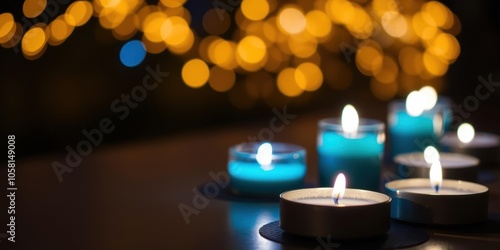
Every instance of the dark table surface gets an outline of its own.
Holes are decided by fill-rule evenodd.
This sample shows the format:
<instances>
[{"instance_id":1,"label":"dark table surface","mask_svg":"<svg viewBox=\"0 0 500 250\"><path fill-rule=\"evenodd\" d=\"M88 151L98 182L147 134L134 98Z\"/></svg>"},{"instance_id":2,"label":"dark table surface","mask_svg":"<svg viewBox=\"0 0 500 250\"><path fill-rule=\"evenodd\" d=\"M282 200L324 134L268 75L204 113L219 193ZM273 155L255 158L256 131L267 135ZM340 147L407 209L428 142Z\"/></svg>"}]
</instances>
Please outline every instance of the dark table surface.
<instances>
[{"instance_id":1,"label":"dark table surface","mask_svg":"<svg viewBox=\"0 0 500 250\"><path fill-rule=\"evenodd\" d=\"M260 130L267 127L269 121L237 127L227 127L216 130L195 132L176 136L95 147L90 155L83 158L82 163L63 175L63 182L59 182L51 166L54 161L65 162L65 152L18 159L16 181L16 244L1 238L0 249L216 249L303 249L297 246L275 243L260 236L258 230L263 225L279 219L279 204L275 202L254 202L211 199L192 214L186 222L179 209L179 205L184 204L194 208L193 198L199 185L211 180L210 172L226 171L229 146L245 141L250 136L257 136ZM421 227L429 233L431 240L410 249L500 249L500 228L479 232L462 228L435 228ZM274 140L302 145L308 150L306 182L316 183L316 128L318 119L325 117L324 113L313 113L296 117L283 131L274 134ZM500 167L481 171L486 177L484 184L490 188L489 210L492 215L500 215ZM6 169L2 164L1 186L6 187ZM2 225L7 224L6 209L1 208ZM7 203L2 197L3 206Z\"/></svg>"}]
</instances>

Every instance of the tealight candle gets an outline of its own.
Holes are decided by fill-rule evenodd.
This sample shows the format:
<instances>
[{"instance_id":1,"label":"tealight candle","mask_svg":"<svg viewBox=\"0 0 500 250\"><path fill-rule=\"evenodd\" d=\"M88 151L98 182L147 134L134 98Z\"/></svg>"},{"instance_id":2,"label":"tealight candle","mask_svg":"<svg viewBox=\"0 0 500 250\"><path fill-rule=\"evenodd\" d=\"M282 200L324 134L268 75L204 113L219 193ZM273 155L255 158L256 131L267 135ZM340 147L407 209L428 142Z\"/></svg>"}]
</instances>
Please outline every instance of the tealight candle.
<instances>
[{"instance_id":1,"label":"tealight candle","mask_svg":"<svg viewBox=\"0 0 500 250\"><path fill-rule=\"evenodd\" d=\"M344 239L367 238L382 235L388 231L390 226L390 206L391 198L383 194L371 191L356 189L345 189L346 182L345 177L340 173L333 188L313 188L294 190L286 192L280 195L280 226L285 232L301 236L314 237L330 237L334 239Z\"/></svg>"},{"instance_id":2,"label":"tealight candle","mask_svg":"<svg viewBox=\"0 0 500 250\"><path fill-rule=\"evenodd\" d=\"M455 153L440 153L432 146L430 146L425 149L423 153L408 153L399 155L394 158L394 162L399 166L403 166L407 168L402 174L404 178L428 178L429 170L434 159L439 159L443 169L443 177L447 179L464 180L473 182L477 181L478 173L479 160L475 157L467 155Z\"/></svg>"},{"instance_id":3,"label":"tealight candle","mask_svg":"<svg viewBox=\"0 0 500 250\"><path fill-rule=\"evenodd\" d=\"M393 159L397 155L404 153L417 152L422 152L426 146L432 145L437 146L439 137L447 130L451 122L451 109L447 98L438 98L434 89L430 87L425 87L420 90L411 92L407 97L406 102L400 100L391 102L389 108L388 124L389 128L390 145L389 159Z\"/></svg>"},{"instance_id":4,"label":"tealight candle","mask_svg":"<svg viewBox=\"0 0 500 250\"><path fill-rule=\"evenodd\" d=\"M228 171L230 176L230 190L236 194L262 196L276 196L285 191L303 187L306 170L306 164L305 162L306 152L304 148L292 144L278 143L251 143L236 145L230 148L229 155Z\"/></svg>"},{"instance_id":5,"label":"tealight candle","mask_svg":"<svg viewBox=\"0 0 500 250\"><path fill-rule=\"evenodd\" d=\"M372 190L379 190L379 184L381 163L385 139L384 128L384 124L380 121L369 119L359 119L357 112L351 105L347 105L343 110L341 120L334 118L330 118L324 119L319 122L319 130L317 146L318 154L319 180L320 186L332 186L333 177L342 172L348 176L349 187Z\"/></svg>"},{"instance_id":6,"label":"tealight candle","mask_svg":"<svg viewBox=\"0 0 500 250\"><path fill-rule=\"evenodd\" d=\"M389 182L385 185L387 193L392 197L391 210L391 217L403 221L425 224L447 225L468 224L484 221L488 218L488 188L482 185L470 182L455 180L442 180L440 161L436 161L432 165L429 179L419 178L403 179Z\"/></svg>"},{"instance_id":7,"label":"tealight candle","mask_svg":"<svg viewBox=\"0 0 500 250\"><path fill-rule=\"evenodd\" d=\"M494 134L481 132L476 133L472 125L463 122L458 128L457 133L449 132L442 137L440 141L442 147L445 151L461 153L471 155L481 159L481 165L485 166L489 166L497 164L500 162L500 137Z\"/></svg>"}]
</instances>

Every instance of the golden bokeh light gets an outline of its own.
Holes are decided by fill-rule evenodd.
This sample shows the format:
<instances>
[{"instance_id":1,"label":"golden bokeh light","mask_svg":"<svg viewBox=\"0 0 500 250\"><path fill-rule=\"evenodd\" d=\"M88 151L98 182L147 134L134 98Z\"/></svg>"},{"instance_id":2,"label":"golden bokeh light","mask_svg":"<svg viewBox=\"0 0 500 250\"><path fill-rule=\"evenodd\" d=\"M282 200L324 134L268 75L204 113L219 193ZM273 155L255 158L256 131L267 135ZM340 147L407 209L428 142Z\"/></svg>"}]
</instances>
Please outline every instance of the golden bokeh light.
<instances>
[{"instance_id":1,"label":"golden bokeh light","mask_svg":"<svg viewBox=\"0 0 500 250\"><path fill-rule=\"evenodd\" d=\"M387 33L393 37L397 37L400 38L406 35L408 31L408 24L404 16L400 15L399 13L392 11L394 12L386 12L382 17L382 26Z\"/></svg>"},{"instance_id":2,"label":"golden bokeh light","mask_svg":"<svg viewBox=\"0 0 500 250\"><path fill-rule=\"evenodd\" d=\"M268 15L270 6L267 0L243 0L241 3L241 10L244 16L248 19L254 21L258 21L263 19Z\"/></svg>"},{"instance_id":3,"label":"golden bokeh light","mask_svg":"<svg viewBox=\"0 0 500 250\"><path fill-rule=\"evenodd\" d=\"M332 29L332 24L330 20L327 15L323 12L318 10L315 10L308 12L305 17L306 19L306 30L312 35L319 38L325 37L330 34L330 33Z\"/></svg>"},{"instance_id":4,"label":"golden bokeh light","mask_svg":"<svg viewBox=\"0 0 500 250\"><path fill-rule=\"evenodd\" d=\"M236 79L234 71L230 70L227 70L217 66L213 66L210 70L210 75L208 80L210 87L214 90L218 92L224 92L228 91L234 86L235 80Z\"/></svg>"},{"instance_id":5,"label":"golden bokeh light","mask_svg":"<svg viewBox=\"0 0 500 250\"><path fill-rule=\"evenodd\" d=\"M187 1L185 0L160 0L163 5L170 8L176 8L181 6Z\"/></svg>"},{"instance_id":6,"label":"golden bokeh light","mask_svg":"<svg viewBox=\"0 0 500 250\"><path fill-rule=\"evenodd\" d=\"M164 27L164 23L167 23L167 18L168 18L166 14L162 12L151 12L146 18L143 23L143 32L145 37L149 40L153 42L160 42L164 41L164 36L166 36L167 29ZM171 30L168 31L172 32Z\"/></svg>"},{"instance_id":7,"label":"golden bokeh light","mask_svg":"<svg viewBox=\"0 0 500 250\"><path fill-rule=\"evenodd\" d=\"M25 0L23 4L23 13L26 17L30 18L34 18L40 15L45 9L47 5L47 0Z\"/></svg>"},{"instance_id":8,"label":"golden bokeh light","mask_svg":"<svg viewBox=\"0 0 500 250\"><path fill-rule=\"evenodd\" d=\"M203 60L199 59L192 59L185 63L182 69L182 79L189 87L196 88L202 87L208 81L210 74L209 69L207 65Z\"/></svg>"},{"instance_id":9,"label":"golden bokeh light","mask_svg":"<svg viewBox=\"0 0 500 250\"><path fill-rule=\"evenodd\" d=\"M67 23L66 21L67 19L65 14L63 18L57 18L49 24L48 28L50 33L48 43L53 46L60 44L70 36L74 29L74 26Z\"/></svg>"},{"instance_id":10,"label":"golden bokeh light","mask_svg":"<svg viewBox=\"0 0 500 250\"><path fill-rule=\"evenodd\" d=\"M74 26L81 26L85 24L89 20L92 15L93 11L93 8L89 1L77 1L69 5L66 11L65 19L67 23L68 24Z\"/></svg>"},{"instance_id":11,"label":"golden bokeh light","mask_svg":"<svg viewBox=\"0 0 500 250\"><path fill-rule=\"evenodd\" d=\"M435 76L441 76L445 74L448 69L448 64L445 60L441 59L428 51L425 51L423 55L423 61L424 67L428 73L429 73Z\"/></svg>"},{"instance_id":12,"label":"golden bokeh light","mask_svg":"<svg viewBox=\"0 0 500 250\"><path fill-rule=\"evenodd\" d=\"M290 6L283 8L280 12L277 20L278 22L279 27L289 34L297 34L301 32L305 29L306 25L306 19L303 12L301 10L294 6Z\"/></svg>"},{"instance_id":13,"label":"golden bokeh light","mask_svg":"<svg viewBox=\"0 0 500 250\"><path fill-rule=\"evenodd\" d=\"M244 62L250 64L257 64L263 61L266 55L266 46L262 39L258 37L254 36L247 36L240 41L237 46L237 56Z\"/></svg>"},{"instance_id":14,"label":"golden bokeh light","mask_svg":"<svg viewBox=\"0 0 500 250\"><path fill-rule=\"evenodd\" d=\"M370 76L377 74L381 70L382 66L383 59L383 55L379 49L371 45L366 45L360 46L356 54L356 64L359 70L364 74Z\"/></svg>"},{"instance_id":15,"label":"golden bokeh light","mask_svg":"<svg viewBox=\"0 0 500 250\"><path fill-rule=\"evenodd\" d=\"M301 64L296 68L295 73L295 81L300 88L306 91L315 91L321 87L323 80L323 75L319 67L312 63L307 62Z\"/></svg>"},{"instance_id":16,"label":"golden bokeh light","mask_svg":"<svg viewBox=\"0 0 500 250\"><path fill-rule=\"evenodd\" d=\"M294 97L298 96L302 94L303 90L297 83L295 79L295 69L291 68L284 68L279 74L277 78L277 86L280 92L285 95L289 97Z\"/></svg>"},{"instance_id":17,"label":"golden bokeh light","mask_svg":"<svg viewBox=\"0 0 500 250\"><path fill-rule=\"evenodd\" d=\"M5 43L9 41L13 36L15 33L16 26L15 24L13 15L10 13L3 13L1 14L0 15L0 43Z\"/></svg>"},{"instance_id":18,"label":"golden bokeh light","mask_svg":"<svg viewBox=\"0 0 500 250\"><path fill-rule=\"evenodd\" d=\"M47 40L46 37L44 29L41 27L33 27L27 31L23 37L21 44L22 50L24 55L29 57L33 57L40 53L44 48L46 45Z\"/></svg>"}]
</instances>

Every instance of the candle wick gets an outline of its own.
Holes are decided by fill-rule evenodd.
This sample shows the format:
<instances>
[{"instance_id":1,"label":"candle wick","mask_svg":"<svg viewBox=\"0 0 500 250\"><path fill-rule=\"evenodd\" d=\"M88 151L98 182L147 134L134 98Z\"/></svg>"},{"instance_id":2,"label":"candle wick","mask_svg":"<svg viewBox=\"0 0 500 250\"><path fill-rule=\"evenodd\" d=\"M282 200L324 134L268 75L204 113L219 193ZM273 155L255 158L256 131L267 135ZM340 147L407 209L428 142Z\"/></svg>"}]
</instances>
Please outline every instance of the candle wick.
<instances>
[{"instance_id":1,"label":"candle wick","mask_svg":"<svg viewBox=\"0 0 500 250\"><path fill-rule=\"evenodd\" d=\"M339 197L339 195L333 198L335 206L336 205L338 205Z\"/></svg>"},{"instance_id":2,"label":"candle wick","mask_svg":"<svg viewBox=\"0 0 500 250\"><path fill-rule=\"evenodd\" d=\"M439 189L439 185L435 185L434 188L436 193L438 193Z\"/></svg>"}]
</instances>

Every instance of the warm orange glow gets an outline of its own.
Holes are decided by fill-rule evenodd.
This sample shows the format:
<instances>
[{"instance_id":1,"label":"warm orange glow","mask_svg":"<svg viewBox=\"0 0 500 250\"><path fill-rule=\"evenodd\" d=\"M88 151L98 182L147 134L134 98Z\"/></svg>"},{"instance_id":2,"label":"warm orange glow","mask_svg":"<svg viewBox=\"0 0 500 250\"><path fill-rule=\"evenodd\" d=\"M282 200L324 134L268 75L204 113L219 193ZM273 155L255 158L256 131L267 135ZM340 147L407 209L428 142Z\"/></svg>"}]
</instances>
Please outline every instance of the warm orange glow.
<instances>
[{"instance_id":1,"label":"warm orange glow","mask_svg":"<svg viewBox=\"0 0 500 250\"><path fill-rule=\"evenodd\" d=\"M161 27L161 36L167 45L174 46L178 45L182 43L187 39L190 32L191 32L189 27L185 20L182 17L174 16L166 19L163 23Z\"/></svg>"},{"instance_id":2,"label":"warm orange glow","mask_svg":"<svg viewBox=\"0 0 500 250\"><path fill-rule=\"evenodd\" d=\"M206 63L199 59L192 59L184 64L182 71L182 79L188 86L193 88L197 88L201 87L208 81L210 73L209 69Z\"/></svg>"},{"instance_id":3,"label":"warm orange glow","mask_svg":"<svg viewBox=\"0 0 500 250\"><path fill-rule=\"evenodd\" d=\"M332 25L331 21L325 13L321 11L317 10L313 10L313 11L308 12L305 17L306 19L306 30L312 35L316 37L325 37L330 33L332 29Z\"/></svg>"},{"instance_id":4,"label":"warm orange glow","mask_svg":"<svg viewBox=\"0 0 500 250\"><path fill-rule=\"evenodd\" d=\"M307 62L299 65L295 71L295 81L300 88L306 91L316 91L322 85L323 79L323 75L321 71L318 66L312 63Z\"/></svg>"},{"instance_id":5,"label":"warm orange glow","mask_svg":"<svg viewBox=\"0 0 500 250\"><path fill-rule=\"evenodd\" d=\"M87 1L77 1L69 5L66 11L66 14L65 19L68 24L74 26L81 26L85 24L89 20L92 15L93 11L92 5Z\"/></svg>"},{"instance_id":6,"label":"warm orange glow","mask_svg":"<svg viewBox=\"0 0 500 250\"><path fill-rule=\"evenodd\" d=\"M153 12L148 15L144 21L143 25L143 29L144 35L147 39L153 42L160 42L164 41L164 37L166 32L167 32L165 26L164 28L164 24L167 20L167 15L162 12ZM171 30L168 31L172 32Z\"/></svg>"},{"instance_id":7,"label":"warm orange glow","mask_svg":"<svg viewBox=\"0 0 500 250\"><path fill-rule=\"evenodd\" d=\"M170 8L174 8L182 6L186 1L187 0L160 0L163 5Z\"/></svg>"},{"instance_id":8,"label":"warm orange glow","mask_svg":"<svg viewBox=\"0 0 500 250\"><path fill-rule=\"evenodd\" d=\"M269 4L267 0L243 0L241 3L241 10L244 16L248 19L254 21L262 20L263 19L268 15L269 11Z\"/></svg>"},{"instance_id":9,"label":"warm orange glow","mask_svg":"<svg viewBox=\"0 0 500 250\"><path fill-rule=\"evenodd\" d=\"M382 17L382 25L384 29L387 33L393 37L397 37L399 38L405 36L408 31L408 24L406 20L403 16L396 12L386 12Z\"/></svg>"},{"instance_id":10,"label":"warm orange glow","mask_svg":"<svg viewBox=\"0 0 500 250\"><path fill-rule=\"evenodd\" d=\"M441 76L445 74L448 69L448 63L445 61L437 57L428 51L425 51L423 55L423 61L425 69L431 74L435 76Z\"/></svg>"},{"instance_id":11,"label":"warm orange glow","mask_svg":"<svg viewBox=\"0 0 500 250\"><path fill-rule=\"evenodd\" d=\"M135 14L131 14L126 16L124 20L116 27L112 30L113 34L114 37L120 40L125 40L129 39L137 32L139 25L139 19L137 15Z\"/></svg>"},{"instance_id":12,"label":"warm orange glow","mask_svg":"<svg viewBox=\"0 0 500 250\"><path fill-rule=\"evenodd\" d=\"M247 36L240 41L237 46L237 54L242 61L251 64L256 64L262 61L266 54L266 48L265 44L259 37L253 36Z\"/></svg>"},{"instance_id":13,"label":"warm orange glow","mask_svg":"<svg viewBox=\"0 0 500 250\"><path fill-rule=\"evenodd\" d=\"M13 15L10 13L2 13L4 14L0 14L0 43L5 43L9 41L15 33L16 26L14 20Z\"/></svg>"},{"instance_id":14,"label":"warm orange glow","mask_svg":"<svg viewBox=\"0 0 500 250\"><path fill-rule=\"evenodd\" d=\"M378 82L376 78L372 78L370 82L370 88L373 94L377 99L382 100L389 100L395 97L398 91L398 86L397 82L385 83Z\"/></svg>"},{"instance_id":15,"label":"warm orange glow","mask_svg":"<svg viewBox=\"0 0 500 250\"><path fill-rule=\"evenodd\" d=\"M286 32L290 34L297 34L301 32L305 29L306 25L306 20L304 15L302 11L295 7L291 6L290 6L281 10L279 14L277 19L279 27L280 27Z\"/></svg>"},{"instance_id":16,"label":"warm orange glow","mask_svg":"<svg viewBox=\"0 0 500 250\"><path fill-rule=\"evenodd\" d=\"M356 54L356 64L358 68L363 74L371 76L377 73L381 70L383 58L382 54L379 50L374 47L369 45L365 46L361 46L358 50Z\"/></svg>"},{"instance_id":17,"label":"warm orange glow","mask_svg":"<svg viewBox=\"0 0 500 250\"><path fill-rule=\"evenodd\" d=\"M237 66L235 58L235 53L236 45L232 42L227 41L222 39L217 39L210 44L208 50L208 55L211 61L217 65L225 69L233 69Z\"/></svg>"},{"instance_id":18,"label":"warm orange glow","mask_svg":"<svg viewBox=\"0 0 500 250\"><path fill-rule=\"evenodd\" d=\"M285 95L290 97L294 97L300 95L303 91L303 89L299 87L299 86L295 80L295 69L291 68L286 68L280 72L277 78L277 85L280 92Z\"/></svg>"},{"instance_id":19,"label":"warm orange glow","mask_svg":"<svg viewBox=\"0 0 500 250\"><path fill-rule=\"evenodd\" d=\"M50 30L49 44L54 45L58 44L68 38L74 30L74 26L70 25L65 21L66 17L65 16L62 18L58 18L51 22L49 26Z\"/></svg>"},{"instance_id":20,"label":"warm orange glow","mask_svg":"<svg viewBox=\"0 0 500 250\"><path fill-rule=\"evenodd\" d=\"M23 13L26 17L30 18L34 18L38 16L43 12L47 5L47 0L25 0L23 4Z\"/></svg>"},{"instance_id":21,"label":"warm orange glow","mask_svg":"<svg viewBox=\"0 0 500 250\"><path fill-rule=\"evenodd\" d=\"M22 42L21 44L23 53L28 56L34 56L38 54L38 53L42 51L46 44L47 39L43 28L39 27L34 27L27 31L25 35L23 37Z\"/></svg>"},{"instance_id":22,"label":"warm orange glow","mask_svg":"<svg viewBox=\"0 0 500 250\"><path fill-rule=\"evenodd\" d=\"M438 57L449 61L453 61L457 58L460 53L460 46L456 38L449 34L445 33L441 33L430 43L430 47L428 48L429 52Z\"/></svg>"}]
</instances>

